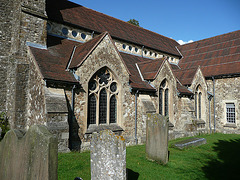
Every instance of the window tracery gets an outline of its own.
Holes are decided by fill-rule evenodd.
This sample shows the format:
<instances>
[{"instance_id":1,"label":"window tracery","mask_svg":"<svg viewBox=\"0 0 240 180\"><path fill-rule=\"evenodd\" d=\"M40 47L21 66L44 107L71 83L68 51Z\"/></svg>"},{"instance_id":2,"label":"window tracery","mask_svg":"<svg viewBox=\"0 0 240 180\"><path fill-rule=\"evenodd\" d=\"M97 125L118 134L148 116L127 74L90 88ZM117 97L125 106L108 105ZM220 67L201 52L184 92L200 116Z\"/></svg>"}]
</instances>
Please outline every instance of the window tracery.
<instances>
[{"instance_id":1,"label":"window tracery","mask_svg":"<svg viewBox=\"0 0 240 180\"><path fill-rule=\"evenodd\" d=\"M117 123L117 108L118 100L117 102L118 97L119 89L117 81L115 79L113 74L105 67L96 72L90 80L88 84L88 125L93 124L99 125L100 124L104 124Z\"/></svg>"}]
</instances>

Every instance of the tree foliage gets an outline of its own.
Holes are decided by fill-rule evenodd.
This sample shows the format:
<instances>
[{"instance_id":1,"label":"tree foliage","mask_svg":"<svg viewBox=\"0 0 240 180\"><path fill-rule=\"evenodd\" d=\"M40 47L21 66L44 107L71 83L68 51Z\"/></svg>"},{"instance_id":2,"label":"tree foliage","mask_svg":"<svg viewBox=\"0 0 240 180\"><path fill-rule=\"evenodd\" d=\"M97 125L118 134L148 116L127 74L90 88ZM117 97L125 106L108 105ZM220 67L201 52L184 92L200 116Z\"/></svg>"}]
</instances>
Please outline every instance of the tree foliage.
<instances>
[{"instance_id":1,"label":"tree foliage","mask_svg":"<svg viewBox=\"0 0 240 180\"><path fill-rule=\"evenodd\" d=\"M7 132L8 130L9 132L10 128L7 116L6 115L4 112L0 112L0 126L2 133L1 131L0 137L0 141L2 139Z\"/></svg>"},{"instance_id":2,"label":"tree foliage","mask_svg":"<svg viewBox=\"0 0 240 180\"><path fill-rule=\"evenodd\" d=\"M137 26L140 27L139 22L140 21L133 19L128 20L130 21L126 21L129 23Z\"/></svg>"}]
</instances>

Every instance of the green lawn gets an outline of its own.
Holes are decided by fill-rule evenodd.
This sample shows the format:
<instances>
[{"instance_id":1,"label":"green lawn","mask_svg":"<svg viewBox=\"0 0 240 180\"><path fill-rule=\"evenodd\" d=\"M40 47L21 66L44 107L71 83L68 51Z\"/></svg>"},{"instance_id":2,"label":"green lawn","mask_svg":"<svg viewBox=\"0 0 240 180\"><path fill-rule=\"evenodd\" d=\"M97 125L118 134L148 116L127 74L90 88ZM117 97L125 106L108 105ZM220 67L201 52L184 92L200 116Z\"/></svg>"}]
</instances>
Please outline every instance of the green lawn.
<instances>
[{"instance_id":1,"label":"green lawn","mask_svg":"<svg viewBox=\"0 0 240 180\"><path fill-rule=\"evenodd\" d=\"M142 145L127 147L127 170L129 179L181 179L240 179L240 135L218 134L212 135L204 135L198 136L206 138L207 144L197 147L193 147L184 150L180 150L170 147L174 143L183 139L174 140L169 142L169 149L170 155L168 164L164 166L150 161L146 160L145 155L145 145ZM76 177L81 177L85 180L90 179L90 152L85 152L83 153L59 153L58 162L58 174L59 180L72 180Z\"/></svg>"}]
</instances>

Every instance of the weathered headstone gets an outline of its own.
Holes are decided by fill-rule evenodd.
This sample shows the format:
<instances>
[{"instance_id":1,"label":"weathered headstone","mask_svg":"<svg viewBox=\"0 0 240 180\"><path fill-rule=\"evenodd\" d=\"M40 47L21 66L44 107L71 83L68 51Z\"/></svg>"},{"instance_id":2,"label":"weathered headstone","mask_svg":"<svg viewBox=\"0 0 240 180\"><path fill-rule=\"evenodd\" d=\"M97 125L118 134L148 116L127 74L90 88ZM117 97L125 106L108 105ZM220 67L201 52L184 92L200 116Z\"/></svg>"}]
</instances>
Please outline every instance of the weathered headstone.
<instances>
[{"instance_id":1,"label":"weathered headstone","mask_svg":"<svg viewBox=\"0 0 240 180\"><path fill-rule=\"evenodd\" d=\"M146 138L146 155L148 159L159 162L163 164L166 164L168 161L168 131L169 127L168 122L168 118L155 113L149 113L148 115L147 113L148 119L147 118Z\"/></svg>"},{"instance_id":2,"label":"weathered headstone","mask_svg":"<svg viewBox=\"0 0 240 180\"><path fill-rule=\"evenodd\" d=\"M39 125L35 125L30 127L26 134L24 132L17 130L11 130L6 134L4 138L0 143L0 174L1 180L9 180L22 179L20 180L32 179L57 180L57 166L58 158L57 139L48 131L46 126Z\"/></svg>"},{"instance_id":3,"label":"weathered headstone","mask_svg":"<svg viewBox=\"0 0 240 180\"><path fill-rule=\"evenodd\" d=\"M99 133L93 133L92 135L90 148L91 152L91 179L94 180L104 179L105 180L111 179L116 180L120 180L126 179L126 146L125 139L121 136L116 136L112 131L108 130L104 130Z\"/></svg>"}]
</instances>

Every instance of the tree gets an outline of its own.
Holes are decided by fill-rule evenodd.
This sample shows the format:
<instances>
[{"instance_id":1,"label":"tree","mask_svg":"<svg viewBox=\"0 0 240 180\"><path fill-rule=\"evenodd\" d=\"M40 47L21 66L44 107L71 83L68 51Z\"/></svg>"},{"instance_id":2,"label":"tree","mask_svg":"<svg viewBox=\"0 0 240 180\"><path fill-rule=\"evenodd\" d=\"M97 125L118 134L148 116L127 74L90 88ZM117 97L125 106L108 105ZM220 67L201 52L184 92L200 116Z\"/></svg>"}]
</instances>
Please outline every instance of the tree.
<instances>
[{"instance_id":1,"label":"tree","mask_svg":"<svg viewBox=\"0 0 240 180\"><path fill-rule=\"evenodd\" d=\"M127 21L129 23L137 26L140 27L139 25L139 21L138 21L134 19L129 19L131 20Z\"/></svg>"},{"instance_id":2,"label":"tree","mask_svg":"<svg viewBox=\"0 0 240 180\"><path fill-rule=\"evenodd\" d=\"M7 132L7 131L11 130L10 129L7 116L6 115L4 112L0 112L0 128L1 128L0 132L1 130L0 135L0 141L2 139Z\"/></svg>"}]
</instances>

